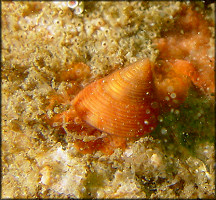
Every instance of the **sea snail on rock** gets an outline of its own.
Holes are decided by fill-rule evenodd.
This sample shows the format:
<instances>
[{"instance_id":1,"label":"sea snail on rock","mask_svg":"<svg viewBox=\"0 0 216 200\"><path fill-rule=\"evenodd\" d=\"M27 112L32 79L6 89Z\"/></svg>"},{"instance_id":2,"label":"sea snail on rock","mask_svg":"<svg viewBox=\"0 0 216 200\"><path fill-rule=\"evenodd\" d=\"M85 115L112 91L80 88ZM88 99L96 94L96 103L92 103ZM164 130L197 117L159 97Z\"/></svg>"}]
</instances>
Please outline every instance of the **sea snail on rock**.
<instances>
[{"instance_id":1,"label":"sea snail on rock","mask_svg":"<svg viewBox=\"0 0 216 200\"><path fill-rule=\"evenodd\" d=\"M74 142L77 149L84 153L89 153L100 150L107 154L111 154L116 147L125 148L126 139L131 138L139 137L148 133L152 132L157 125L160 112L166 110L165 107L169 108L177 106L183 102L187 95L188 90L194 70L193 66L189 62L182 60L174 60L163 63L162 67L152 63L147 59L143 59L122 69L120 69L105 77L91 83L78 93L72 101L70 109L53 117L51 120L53 124L57 122L65 123L68 130L76 131L79 134L85 136L87 135L96 136L96 139L92 141L86 141L78 139ZM102 132L108 133L106 137L97 137ZM79 66L83 66L82 62Z\"/></svg>"}]
</instances>

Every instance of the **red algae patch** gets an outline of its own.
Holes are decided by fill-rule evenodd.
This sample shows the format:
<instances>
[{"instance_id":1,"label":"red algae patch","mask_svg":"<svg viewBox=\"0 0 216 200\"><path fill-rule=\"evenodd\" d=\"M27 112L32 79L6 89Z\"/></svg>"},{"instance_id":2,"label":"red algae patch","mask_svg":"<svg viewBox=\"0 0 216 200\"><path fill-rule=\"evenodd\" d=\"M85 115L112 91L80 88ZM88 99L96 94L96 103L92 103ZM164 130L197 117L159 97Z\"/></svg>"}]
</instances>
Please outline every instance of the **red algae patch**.
<instances>
[{"instance_id":1,"label":"red algae patch","mask_svg":"<svg viewBox=\"0 0 216 200\"><path fill-rule=\"evenodd\" d=\"M214 57L210 57L208 52L210 48L210 39L212 34L209 28L214 26L213 22L210 22L204 19L204 16L200 13L199 13L192 7L183 6L181 12L177 14L177 19L173 28L174 29L162 33L162 38L156 40L157 47L159 50L159 58L171 60L176 59L181 59L186 60L192 63L196 69L197 73L192 79L194 84L206 93L210 94L215 92L214 66Z\"/></svg>"},{"instance_id":2,"label":"red algae patch","mask_svg":"<svg viewBox=\"0 0 216 200\"><path fill-rule=\"evenodd\" d=\"M185 60L180 60L176 59L176 60L165 61L159 60L161 61L156 64L155 63L154 74L154 81L156 93L156 97L160 103L162 111L167 111L179 107L179 105L183 103L187 97L188 95L188 91L191 86L191 77L192 79L195 72L195 70L192 64Z\"/></svg>"}]
</instances>

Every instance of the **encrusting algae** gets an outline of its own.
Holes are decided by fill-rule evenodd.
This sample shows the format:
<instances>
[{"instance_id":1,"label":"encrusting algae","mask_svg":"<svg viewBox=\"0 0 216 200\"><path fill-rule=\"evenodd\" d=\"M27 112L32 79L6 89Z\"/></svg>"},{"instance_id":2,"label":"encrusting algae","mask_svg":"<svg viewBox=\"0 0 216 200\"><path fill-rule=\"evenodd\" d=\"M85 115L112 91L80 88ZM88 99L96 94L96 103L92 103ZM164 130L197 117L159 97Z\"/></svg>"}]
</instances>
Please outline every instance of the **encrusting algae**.
<instances>
[{"instance_id":1,"label":"encrusting algae","mask_svg":"<svg viewBox=\"0 0 216 200\"><path fill-rule=\"evenodd\" d=\"M214 4L204 6L203 2L148 2L144 1L118 2L11 2L2 2L2 143L2 198L174 198L214 198L215 191L214 172L214 108L213 104L214 90L214 16Z\"/></svg>"},{"instance_id":2,"label":"encrusting algae","mask_svg":"<svg viewBox=\"0 0 216 200\"><path fill-rule=\"evenodd\" d=\"M183 6L181 11L179 20L177 20L175 25L175 29L164 33L165 37L156 40L157 47L160 51L159 58L165 60L183 59L189 61L196 69L196 76L193 77L192 80L195 86L199 87L201 90L210 95L215 93L214 65L215 62L214 55L209 56L208 52L210 48L210 43L211 33L209 28L214 26L213 22L209 22L205 20L201 14L197 12L191 7Z\"/></svg>"}]
</instances>

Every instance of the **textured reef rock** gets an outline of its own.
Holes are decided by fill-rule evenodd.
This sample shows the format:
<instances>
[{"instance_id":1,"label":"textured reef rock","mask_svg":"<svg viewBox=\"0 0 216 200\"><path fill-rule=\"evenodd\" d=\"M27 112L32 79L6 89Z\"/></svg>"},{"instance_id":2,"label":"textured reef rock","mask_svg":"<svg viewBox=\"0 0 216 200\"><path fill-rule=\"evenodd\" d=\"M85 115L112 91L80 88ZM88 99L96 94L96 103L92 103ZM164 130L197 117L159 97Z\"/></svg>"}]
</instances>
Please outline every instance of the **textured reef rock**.
<instances>
[{"instance_id":1,"label":"textured reef rock","mask_svg":"<svg viewBox=\"0 0 216 200\"><path fill-rule=\"evenodd\" d=\"M214 198L215 193L214 170L214 106L209 98L213 87L206 77L212 79L211 71L213 66L211 61L214 55L214 31L211 22L214 17L214 3L204 8L203 2L190 3L172 2L147 2L141 1L123 2L85 2L77 5L76 9L69 4L46 2L37 2L3 1L2 6L2 198L9 198L182 198ZM117 148L114 153L108 156L98 151L91 154L82 154L75 148L74 139L84 139L75 130L67 130L66 125L60 130L48 124L43 116L55 117L69 109L71 101L81 89L95 80L110 74L114 71L144 58L149 58L153 63L160 58L169 60L164 63L157 62L158 71L163 64L175 63L169 58L165 58L161 51L169 55L175 50L181 53L178 59L191 62L198 71L201 79L194 82L188 92L187 97L182 105L158 116L159 124L152 133L135 140L127 141L127 147L123 149ZM186 9L192 6L196 10L196 14L189 9L190 16L195 19L198 26L191 25ZM186 32L176 36L174 29L177 25ZM192 49L192 55L188 55L189 50L183 46L186 42ZM82 67L73 63L85 63ZM199 41L196 46L191 40ZM166 47L171 44L170 53ZM189 27L184 22L188 19ZM183 57L181 51L187 52ZM161 37L157 45L156 40ZM183 37L187 35L187 40ZM69 93L71 97L67 99ZM205 33L208 37L204 38Z\"/></svg>"}]
</instances>

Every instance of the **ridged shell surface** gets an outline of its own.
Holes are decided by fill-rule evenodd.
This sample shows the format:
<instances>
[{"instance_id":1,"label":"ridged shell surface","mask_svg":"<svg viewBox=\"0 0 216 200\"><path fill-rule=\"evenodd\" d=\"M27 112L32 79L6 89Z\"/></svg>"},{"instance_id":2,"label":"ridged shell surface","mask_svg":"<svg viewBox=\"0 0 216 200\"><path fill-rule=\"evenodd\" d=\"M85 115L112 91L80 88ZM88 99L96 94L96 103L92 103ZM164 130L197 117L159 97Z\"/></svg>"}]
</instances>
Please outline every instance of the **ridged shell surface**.
<instances>
[{"instance_id":1,"label":"ridged shell surface","mask_svg":"<svg viewBox=\"0 0 216 200\"><path fill-rule=\"evenodd\" d=\"M89 124L102 131L107 133L125 137L136 137L151 132L157 124L157 118L159 111L158 104L154 99L152 83L152 77L151 64L148 59L144 59L117 71L104 78L98 80L92 83L82 90L75 98L73 102L75 110L77 111L78 116Z\"/></svg>"}]
</instances>

